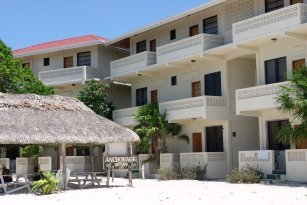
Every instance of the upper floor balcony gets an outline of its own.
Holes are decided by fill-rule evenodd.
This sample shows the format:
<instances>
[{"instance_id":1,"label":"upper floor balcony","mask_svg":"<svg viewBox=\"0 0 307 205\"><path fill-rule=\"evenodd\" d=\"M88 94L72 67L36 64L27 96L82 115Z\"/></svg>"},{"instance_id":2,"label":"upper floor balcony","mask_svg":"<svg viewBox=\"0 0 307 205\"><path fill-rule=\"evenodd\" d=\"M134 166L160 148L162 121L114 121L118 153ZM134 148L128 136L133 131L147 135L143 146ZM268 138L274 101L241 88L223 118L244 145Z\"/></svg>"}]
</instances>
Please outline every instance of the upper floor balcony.
<instances>
[{"instance_id":1,"label":"upper floor balcony","mask_svg":"<svg viewBox=\"0 0 307 205\"><path fill-rule=\"evenodd\" d=\"M270 33L279 32L285 32L294 27L307 22L307 4L303 4L299 3L301 4L296 4L267 13L244 20L233 24L233 42L237 43L246 40L263 36Z\"/></svg>"},{"instance_id":2,"label":"upper floor balcony","mask_svg":"<svg viewBox=\"0 0 307 205\"><path fill-rule=\"evenodd\" d=\"M154 52L145 51L145 52L140 53L114 61L111 62L111 76L116 76L123 75L129 73L135 73L142 69L143 69L150 65L156 64L157 60L156 59L156 53Z\"/></svg>"},{"instance_id":3,"label":"upper floor balcony","mask_svg":"<svg viewBox=\"0 0 307 205\"><path fill-rule=\"evenodd\" d=\"M277 107L276 102L276 95L280 90L280 86L286 85L289 83L287 82L280 82L282 83L277 83L265 85L258 86L236 90L236 110L237 114L254 116L258 112L262 110L269 109L274 109Z\"/></svg>"},{"instance_id":4,"label":"upper floor balcony","mask_svg":"<svg viewBox=\"0 0 307 205\"><path fill-rule=\"evenodd\" d=\"M218 35L208 34L203 33L187 38L168 44L161 46L157 48L157 62L158 64L171 62L178 59L185 57L192 57L196 55L200 55L206 50L220 46L224 44L224 39L222 36Z\"/></svg>"},{"instance_id":5,"label":"upper floor balcony","mask_svg":"<svg viewBox=\"0 0 307 205\"><path fill-rule=\"evenodd\" d=\"M98 69L96 68L85 66L81 66L77 67L67 68L61 69L57 69L46 71L42 71L38 73L39 78L44 84L49 85L59 85L73 83L85 83L85 82L90 80L99 79L98 74Z\"/></svg>"},{"instance_id":6,"label":"upper floor balcony","mask_svg":"<svg viewBox=\"0 0 307 205\"><path fill-rule=\"evenodd\" d=\"M196 97L183 99L161 103L159 104L159 108L161 112L166 112L168 121L171 122L178 120L193 119L199 118L204 119L225 119L227 115L227 108L226 97L220 96L199 96L201 97Z\"/></svg>"},{"instance_id":7,"label":"upper floor balcony","mask_svg":"<svg viewBox=\"0 0 307 205\"><path fill-rule=\"evenodd\" d=\"M134 115L137 111L138 107L133 107L131 108L116 110L113 111L113 119L114 121L122 126L129 127L133 127L137 125L137 123L134 117Z\"/></svg>"}]
</instances>

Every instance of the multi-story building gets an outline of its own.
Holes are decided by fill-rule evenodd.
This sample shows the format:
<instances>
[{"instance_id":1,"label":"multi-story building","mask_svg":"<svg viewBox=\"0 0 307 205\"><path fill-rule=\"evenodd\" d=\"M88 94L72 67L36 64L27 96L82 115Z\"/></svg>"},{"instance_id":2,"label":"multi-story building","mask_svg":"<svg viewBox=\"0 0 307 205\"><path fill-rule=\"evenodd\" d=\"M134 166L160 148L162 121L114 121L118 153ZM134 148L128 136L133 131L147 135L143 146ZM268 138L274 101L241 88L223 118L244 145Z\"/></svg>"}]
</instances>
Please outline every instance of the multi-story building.
<instances>
[{"instance_id":1,"label":"multi-story building","mask_svg":"<svg viewBox=\"0 0 307 205\"><path fill-rule=\"evenodd\" d=\"M183 143L172 139L168 141L168 153L180 153L180 163L193 165L199 163L201 159L205 160L212 177L219 177L228 172L233 168L248 161L262 168L261 161L268 161L271 167L270 171L264 170L267 175L275 169L285 169L287 161L283 150L291 147L279 143L276 136L279 129L293 119L290 115L286 115L277 110L274 97L280 85L286 84L284 74L305 63L307 34L307 0L214 0L193 9L136 30L109 41L108 46L130 49L130 56L111 62L110 79L130 83L132 87L131 108L114 110L114 120L123 126L132 127L136 125L133 115L139 106L148 103L158 103L161 112L167 112L167 121L179 123L183 126L183 133L190 137L190 144ZM297 165L307 168L306 151L290 153L288 158L296 163L297 159L290 156L301 156L305 164ZM249 150L273 150L263 151L241 152L238 158L238 152Z\"/></svg>"}]
</instances>

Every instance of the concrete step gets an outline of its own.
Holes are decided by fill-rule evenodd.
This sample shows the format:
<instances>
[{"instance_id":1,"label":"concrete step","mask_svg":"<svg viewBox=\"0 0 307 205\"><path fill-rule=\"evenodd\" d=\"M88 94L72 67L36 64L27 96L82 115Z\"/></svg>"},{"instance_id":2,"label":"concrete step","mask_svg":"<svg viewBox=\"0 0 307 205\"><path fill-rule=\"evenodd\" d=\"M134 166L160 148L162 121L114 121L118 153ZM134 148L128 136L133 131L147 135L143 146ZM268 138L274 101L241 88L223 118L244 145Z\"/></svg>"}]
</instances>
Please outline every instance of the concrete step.
<instances>
[{"instance_id":1,"label":"concrete step","mask_svg":"<svg viewBox=\"0 0 307 205\"><path fill-rule=\"evenodd\" d=\"M280 182L285 181L286 181L286 175L282 174L268 174L266 179L271 180L278 181L282 181Z\"/></svg>"},{"instance_id":2,"label":"concrete step","mask_svg":"<svg viewBox=\"0 0 307 205\"><path fill-rule=\"evenodd\" d=\"M271 173L275 174L286 175L286 170L273 170L273 172Z\"/></svg>"}]
</instances>

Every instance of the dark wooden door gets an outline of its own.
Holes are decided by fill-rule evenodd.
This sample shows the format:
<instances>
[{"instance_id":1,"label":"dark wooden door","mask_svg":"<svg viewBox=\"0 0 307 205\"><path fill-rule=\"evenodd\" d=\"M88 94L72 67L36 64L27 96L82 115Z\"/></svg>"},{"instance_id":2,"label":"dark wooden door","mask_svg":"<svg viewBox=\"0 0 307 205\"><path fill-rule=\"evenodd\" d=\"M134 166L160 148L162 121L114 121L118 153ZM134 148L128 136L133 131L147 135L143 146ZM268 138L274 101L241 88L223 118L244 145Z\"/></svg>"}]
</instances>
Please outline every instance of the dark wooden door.
<instances>
[{"instance_id":1,"label":"dark wooden door","mask_svg":"<svg viewBox=\"0 0 307 205\"><path fill-rule=\"evenodd\" d=\"M193 82L192 85L192 97L202 96L201 95L201 82L199 81L195 82Z\"/></svg>"},{"instance_id":2,"label":"dark wooden door","mask_svg":"<svg viewBox=\"0 0 307 205\"><path fill-rule=\"evenodd\" d=\"M214 73L206 74L205 77L205 95L208 96L221 96L221 72L216 72Z\"/></svg>"},{"instance_id":3,"label":"dark wooden door","mask_svg":"<svg viewBox=\"0 0 307 205\"><path fill-rule=\"evenodd\" d=\"M194 36L199 34L199 26L197 25L193 25L195 26L191 26L189 30L189 34L191 36L189 37Z\"/></svg>"},{"instance_id":4,"label":"dark wooden door","mask_svg":"<svg viewBox=\"0 0 307 205\"><path fill-rule=\"evenodd\" d=\"M69 56L71 57L64 57L64 68L69 68L73 67L73 56Z\"/></svg>"},{"instance_id":5,"label":"dark wooden door","mask_svg":"<svg viewBox=\"0 0 307 205\"><path fill-rule=\"evenodd\" d=\"M290 3L292 5L298 3L304 3L304 0L291 0Z\"/></svg>"},{"instance_id":6,"label":"dark wooden door","mask_svg":"<svg viewBox=\"0 0 307 205\"><path fill-rule=\"evenodd\" d=\"M152 90L151 93L151 103L154 104L158 104L158 91L156 90Z\"/></svg>"},{"instance_id":7,"label":"dark wooden door","mask_svg":"<svg viewBox=\"0 0 307 205\"><path fill-rule=\"evenodd\" d=\"M156 39L152 40L150 42L150 51L155 52L156 52Z\"/></svg>"},{"instance_id":8,"label":"dark wooden door","mask_svg":"<svg viewBox=\"0 0 307 205\"><path fill-rule=\"evenodd\" d=\"M74 148L72 147L66 147L66 156L74 156Z\"/></svg>"},{"instance_id":9,"label":"dark wooden door","mask_svg":"<svg viewBox=\"0 0 307 205\"><path fill-rule=\"evenodd\" d=\"M213 127L207 127L206 130L206 152L222 152L224 151L223 142L223 127L221 126L215 126Z\"/></svg>"},{"instance_id":10,"label":"dark wooden door","mask_svg":"<svg viewBox=\"0 0 307 205\"><path fill-rule=\"evenodd\" d=\"M303 66L305 66L305 59L299 59L301 60L296 60L292 62L292 67L293 71L298 69L302 67Z\"/></svg>"},{"instance_id":11,"label":"dark wooden door","mask_svg":"<svg viewBox=\"0 0 307 205\"><path fill-rule=\"evenodd\" d=\"M194 133L192 134L193 142L193 152L202 152L202 134L200 133Z\"/></svg>"},{"instance_id":12,"label":"dark wooden door","mask_svg":"<svg viewBox=\"0 0 307 205\"><path fill-rule=\"evenodd\" d=\"M269 150L283 150L288 149L290 148L290 144L284 144L280 142L279 141L277 137L278 134L280 130L283 126L287 126L289 124L289 120L281 120L277 121L271 121L267 122L267 134L268 140Z\"/></svg>"}]
</instances>

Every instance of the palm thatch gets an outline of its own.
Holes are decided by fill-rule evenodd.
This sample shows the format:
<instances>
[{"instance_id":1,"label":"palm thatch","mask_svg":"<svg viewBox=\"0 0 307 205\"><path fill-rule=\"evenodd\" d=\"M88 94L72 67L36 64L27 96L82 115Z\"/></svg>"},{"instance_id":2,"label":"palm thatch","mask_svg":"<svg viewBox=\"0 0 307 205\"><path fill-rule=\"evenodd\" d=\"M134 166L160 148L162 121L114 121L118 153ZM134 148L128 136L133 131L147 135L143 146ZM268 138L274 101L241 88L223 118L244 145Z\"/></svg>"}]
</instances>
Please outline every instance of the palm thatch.
<instances>
[{"instance_id":1,"label":"palm thatch","mask_svg":"<svg viewBox=\"0 0 307 205\"><path fill-rule=\"evenodd\" d=\"M31 94L23 94L21 95L0 93L0 144L57 144L61 143L74 144L101 144L117 142L134 142L139 141L139 137L134 132L96 114L81 102L74 98L59 96L42 96Z\"/></svg>"}]
</instances>

